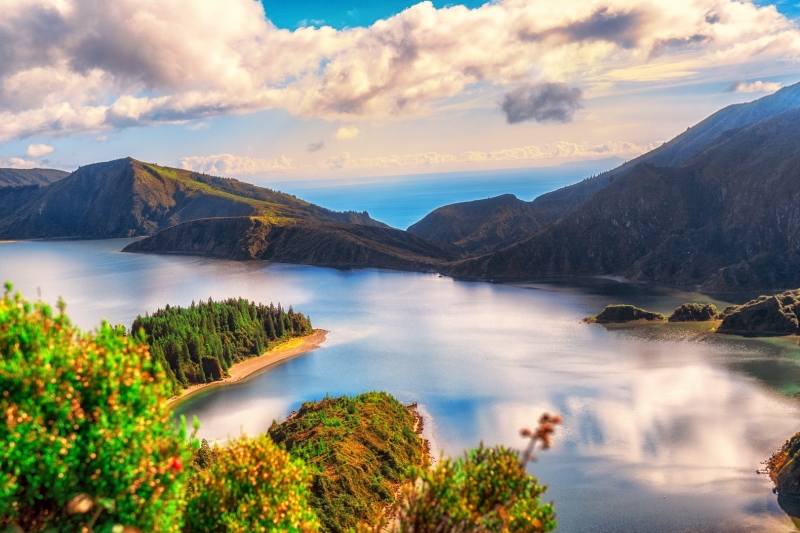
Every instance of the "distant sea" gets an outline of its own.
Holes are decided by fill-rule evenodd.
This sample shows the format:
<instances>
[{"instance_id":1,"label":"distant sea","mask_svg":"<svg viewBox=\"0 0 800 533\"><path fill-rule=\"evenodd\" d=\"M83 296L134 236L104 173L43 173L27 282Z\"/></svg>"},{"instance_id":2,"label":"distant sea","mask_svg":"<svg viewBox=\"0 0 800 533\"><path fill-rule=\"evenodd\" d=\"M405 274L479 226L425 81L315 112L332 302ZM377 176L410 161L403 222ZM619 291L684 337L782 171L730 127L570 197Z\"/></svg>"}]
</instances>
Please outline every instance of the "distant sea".
<instances>
[{"instance_id":1,"label":"distant sea","mask_svg":"<svg viewBox=\"0 0 800 533\"><path fill-rule=\"evenodd\" d=\"M483 199L507 193L511 193L523 200L529 201L543 194L580 181L591 176L618 166L624 161L616 157L542 168L441 173L373 178L279 181L262 181L257 184L291 194L307 201L338 211L367 211L371 217L397 228L405 229L436 208L452 203Z\"/></svg>"}]
</instances>

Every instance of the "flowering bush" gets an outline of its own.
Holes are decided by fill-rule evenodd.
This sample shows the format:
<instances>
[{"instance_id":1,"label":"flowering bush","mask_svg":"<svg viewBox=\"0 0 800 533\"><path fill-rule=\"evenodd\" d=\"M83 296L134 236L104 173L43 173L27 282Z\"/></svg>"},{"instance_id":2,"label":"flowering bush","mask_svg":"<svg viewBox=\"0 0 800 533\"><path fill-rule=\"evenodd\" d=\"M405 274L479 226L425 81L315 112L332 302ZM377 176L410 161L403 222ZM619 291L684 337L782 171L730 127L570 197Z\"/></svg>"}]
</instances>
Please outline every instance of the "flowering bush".
<instances>
[{"instance_id":1,"label":"flowering bush","mask_svg":"<svg viewBox=\"0 0 800 533\"><path fill-rule=\"evenodd\" d=\"M443 459L435 468L416 471L418 482L408 489L391 531L404 533L441 532L540 532L555 529L555 513L552 504L540 502L540 497L546 488L539 485L535 477L528 475L517 452L503 447L486 448L481 445L457 460Z\"/></svg>"},{"instance_id":2,"label":"flowering bush","mask_svg":"<svg viewBox=\"0 0 800 533\"><path fill-rule=\"evenodd\" d=\"M308 471L301 461L291 458L287 452L273 443L269 437L262 435L255 438L244 437L214 451L214 458L206 469L198 471L193 478L187 494L188 504L186 511L186 530L193 533L208 532L248 533L258 531L292 532L319 531L319 523L316 515L308 504L310 477Z\"/></svg>"},{"instance_id":3,"label":"flowering bush","mask_svg":"<svg viewBox=\"0 0 800 533\"><path fill-rule=\"evenodd\" d=\"M59 304L60 314L54 315L49 305L27 302L6 283L6 291L0 302L0 449L0 529L13 523L30 532L54 527L57 531L109 531L116 526L134 526L145 532L180 531L188 470L182 466L192 459L193 442L186 438L185 423L177 430L166 402L171 392L160 368L151 361L147 347L125 336L121 328L112 328L106 323L93 333L83 333L72 325Z\"/></svg>"}]
</instances>

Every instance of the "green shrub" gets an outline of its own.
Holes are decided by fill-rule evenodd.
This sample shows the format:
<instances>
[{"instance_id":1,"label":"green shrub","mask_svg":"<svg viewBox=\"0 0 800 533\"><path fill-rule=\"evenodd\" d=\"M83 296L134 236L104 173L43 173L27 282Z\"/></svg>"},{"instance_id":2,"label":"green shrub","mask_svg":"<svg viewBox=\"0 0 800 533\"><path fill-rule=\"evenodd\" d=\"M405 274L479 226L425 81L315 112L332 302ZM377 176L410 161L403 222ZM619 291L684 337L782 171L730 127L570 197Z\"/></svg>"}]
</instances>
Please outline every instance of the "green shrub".
<instances>
[{"instance_id":1,"label":"green shrub","mask_svg":"<svg viewBox=\"0 0 800 533\"><path fill-rule=\"evenodd\" d=\"M223 447L214 449L214 459L206 463L208 467L197 472L193 477L187 493L188 503L185 516L185 531L193 533L212 532L240 533L260 531L317 531L319 527L318 519L308 503L310 477L306 468L301 461L290 458L287 452L274 444L269 437L262 435L256 438L242 438Z\"/></svg>"},{"instance_id":2,"label":"green shrub","mask_svg":"<svg viewBox=\"0 0 800 533\"><path fill-rule=\"evenodd\" d=\"M114 525L134 526L148 532L180 531L187 469L182 466L192 459L192 443L187 440L184 425L177 430L166 402L171 392L160 368L151 361L147 347L124 336L123 332L104 323L95 333L84 333L72 326L63 311L55 317L47 304L27 302L18 294L12 296L9 283L0 305L0 414L0 528L17 522L26 531L40 531L46 527L61 531L79 531L91 521L95 511L100 512L94 524L94 531L110 531ZM82 511L72 515L66 512L69 500L73 500L71 511Z\"/></svg>"},{"instance_id":3,"label":"green shrub","mask_svg":"<svg viewBox=\"0 0 800 533\"><path fill-rule=\"evenodd\" d=\"M394 532L411 533L433 532L517 532L521 533L549 531L555 528L555 513L552 504L543 504L539 498L545 490L533 476L528 475L517 452L503 447L486 448L482 445L457 460L444 459L434 468L416 470L417 481L413 487L408 487L397 514L397 519L389 530Z\"/></svg>"}]
</instances>

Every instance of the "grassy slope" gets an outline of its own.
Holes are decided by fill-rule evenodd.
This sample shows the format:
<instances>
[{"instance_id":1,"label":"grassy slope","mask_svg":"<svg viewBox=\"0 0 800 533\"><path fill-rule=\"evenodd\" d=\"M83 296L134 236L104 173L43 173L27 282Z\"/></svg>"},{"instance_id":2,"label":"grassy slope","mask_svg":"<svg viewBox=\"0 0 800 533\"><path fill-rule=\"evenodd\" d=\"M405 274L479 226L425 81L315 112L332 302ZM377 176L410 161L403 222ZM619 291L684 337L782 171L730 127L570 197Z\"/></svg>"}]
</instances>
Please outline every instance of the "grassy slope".
<instances>
[{"instance_id":1,"label":"grassy slope","mask_svg":"<svg viewBox=\"0 0 800 533\"><path fill-rule=\"evenodd\" d=\"M311 504L319 516L324 530L336 532L352 530L362 520L372 524L385 506L394 503L396 486L408 481L407 471L412 466L419 466L427 459L422 440L415 432L415 418L408 409L384 392L371 392L352 398L326 399L317 403L307 403L294 415L281 424L274 423L268 433L276 442L284 444L292 456L303 459L313 472L313 479Z\"/></svg>"}]
</instances>

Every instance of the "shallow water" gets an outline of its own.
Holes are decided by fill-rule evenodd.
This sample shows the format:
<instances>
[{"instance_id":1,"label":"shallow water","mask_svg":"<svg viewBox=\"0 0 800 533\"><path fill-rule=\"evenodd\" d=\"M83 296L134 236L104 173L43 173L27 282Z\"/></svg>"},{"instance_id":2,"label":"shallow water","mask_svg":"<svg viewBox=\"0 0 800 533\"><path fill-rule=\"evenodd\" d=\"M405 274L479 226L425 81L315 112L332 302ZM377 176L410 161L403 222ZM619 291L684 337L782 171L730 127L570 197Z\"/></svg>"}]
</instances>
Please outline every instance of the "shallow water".
<instances>
[{"instance_id":1,"label":"shallow water","mask_svg":"<svg viewBox=\"0 0 800 533\"><path fill-rule=\"evenodd\" d=\"M258 302L279 302L309 315L315 326L331 331L321 349L282 363L239 384L209 390L180 404L179 412L201 419L200 436L213 440L262 431L309 399L383 389L405 402L418 401L429 416L428 431L441 451L453 455L480 442L522 446L518 429L534 425L541 411L559 412L565 419L553 449L541 453L532 470L549 488L546 497L555 501L561 531L789 531L794 527L778 505L767 478L754 473L773 450L798 429L799 404L791 398L800 379L792 343L723 337L672 326L608 328L580 321L612 302L631 303L666 313L683 301L705 301L701 296L598 280L573 284L541 283L516 286L459 282L435 275L371 270L350 271L257 262L241 263L192 257L118 254L128 240L102 241L25 242L0 244L0 280L11 280L26 295L52 301L63 295L73 320L86 329L104 319L129 326L137 315L170 305L188 305L193 300L242 296Z\"/></svg>"}]
</instances>

